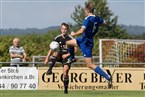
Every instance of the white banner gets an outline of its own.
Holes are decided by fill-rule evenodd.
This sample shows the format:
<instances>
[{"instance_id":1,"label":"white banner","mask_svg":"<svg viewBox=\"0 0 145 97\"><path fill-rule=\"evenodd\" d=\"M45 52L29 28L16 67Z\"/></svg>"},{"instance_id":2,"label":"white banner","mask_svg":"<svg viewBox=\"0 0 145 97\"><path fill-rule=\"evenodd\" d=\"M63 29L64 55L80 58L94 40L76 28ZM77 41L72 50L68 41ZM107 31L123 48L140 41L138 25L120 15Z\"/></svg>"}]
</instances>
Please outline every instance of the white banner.
<instances>
[{"instance_id":1,"label":"white banner","mask_svg":"<svg viewBox=\"0 0 145 97\"><path fill-rule=\"evenodd\" d=\"M37 71L36 67L4 67L0 68L0 90L34 90L38 88L38 69Z\"/></svg>"}]
</instances>

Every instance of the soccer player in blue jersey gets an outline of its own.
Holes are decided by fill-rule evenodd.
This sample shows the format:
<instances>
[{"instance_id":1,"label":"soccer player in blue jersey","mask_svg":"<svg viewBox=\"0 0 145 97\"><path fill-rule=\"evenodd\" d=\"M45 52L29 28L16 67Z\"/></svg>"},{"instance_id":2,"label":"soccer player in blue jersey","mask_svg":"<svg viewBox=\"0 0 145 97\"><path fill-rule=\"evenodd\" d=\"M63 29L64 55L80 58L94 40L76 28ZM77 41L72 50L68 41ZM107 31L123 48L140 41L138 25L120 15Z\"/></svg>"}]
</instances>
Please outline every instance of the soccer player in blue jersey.
<instances>
[{"instance_id":1,"label":"soccer player in blue jersey","mask_svg":"<svg viewBox=\"0 0 145 97\"><path fill-rule=\"evenodd\" d=\"M71 32L72 37L73 36L76 36L80 34L82 34L82 37L67 41L66 44L69 46L79 46L79 47L81 50L83 54L84 58L86 62L87 67L89 67L89 68L94 70L97 73L104 77L108 80L108 88L111 88L112 86L112 79L111 74L106 74L100 67L95 65L94 63L93 65L92 58L92 50L94 45L94 41L93 38L98 31L100 25L104 24L105 22L102 18L93 14L94 10L93 4L92 3L88 3L84 9L84 11L87 17L85 19L81 28L76 32Z\"/></svg>"}]
</instances>

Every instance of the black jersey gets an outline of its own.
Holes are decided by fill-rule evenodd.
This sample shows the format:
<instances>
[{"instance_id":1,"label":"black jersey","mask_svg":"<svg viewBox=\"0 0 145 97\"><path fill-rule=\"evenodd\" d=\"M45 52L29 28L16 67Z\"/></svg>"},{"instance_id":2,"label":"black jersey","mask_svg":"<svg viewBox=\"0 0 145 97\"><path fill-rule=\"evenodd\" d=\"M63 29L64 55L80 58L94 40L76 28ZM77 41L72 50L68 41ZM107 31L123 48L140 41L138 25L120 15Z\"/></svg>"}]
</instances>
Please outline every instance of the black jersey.
<instances>
[{"instance_id":1,"label":"black jersey","mask_svg":"<svg viewBox=\"0 0 145 97\"><path fill-rule=\"evenodd\" d=\"M53 40L58 42L60 47L60 51L65 52L63 53L67 53L68 52L67 48L66 41L73 39L73 37L69 35L67 35L64 39L64 36L63 38L61 34L59 35Z\"/></svg>"}]
</instances>

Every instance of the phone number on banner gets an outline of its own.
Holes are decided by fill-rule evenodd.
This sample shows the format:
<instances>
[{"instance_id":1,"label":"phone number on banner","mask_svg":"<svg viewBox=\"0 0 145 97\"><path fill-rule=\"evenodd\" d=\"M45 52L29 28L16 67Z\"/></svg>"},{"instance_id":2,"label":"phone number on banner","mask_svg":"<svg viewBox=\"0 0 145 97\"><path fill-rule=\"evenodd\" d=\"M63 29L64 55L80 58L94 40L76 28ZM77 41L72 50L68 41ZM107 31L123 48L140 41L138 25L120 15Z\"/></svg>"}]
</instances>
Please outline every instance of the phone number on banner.
<instances>
[{"instance_id":1,"label":"phone number on banner","mask_svg":"<svg viewBox=\"0 0 145 97\"><path fill-rule=\"evenodd\" d=\"M25 83L10 83L8 84L0 84L0 89L36 89L37 87L36 83L31 83L33 84L29 83L31 84Z\"/></svg>"}]
</instances>

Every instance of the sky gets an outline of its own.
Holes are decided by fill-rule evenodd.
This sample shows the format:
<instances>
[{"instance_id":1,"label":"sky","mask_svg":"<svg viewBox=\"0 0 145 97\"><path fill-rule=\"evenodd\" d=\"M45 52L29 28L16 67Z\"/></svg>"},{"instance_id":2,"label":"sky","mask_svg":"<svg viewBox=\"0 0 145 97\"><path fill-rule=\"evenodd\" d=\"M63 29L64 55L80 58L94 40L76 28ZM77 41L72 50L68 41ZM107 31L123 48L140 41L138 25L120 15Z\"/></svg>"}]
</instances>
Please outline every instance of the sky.
<instances>
[{"instance_id":1,"label":"sky","mask_svg":"<svg viewBox=\"0 0 145 97\"><path fill-rule=\"evenodd\" d=\"M19 28L45 28L51 26L57 26L61 24L63 22L70 22L74 23L70 16L74 11L75 6L78 5L84 6L84 2L87 0L0 0L0 29ZM111 9L114 14L114 16L118 15L118 24L131 25L145 26L145 0L107 0L109 8Z\"/></svg>"}]
</instances>

